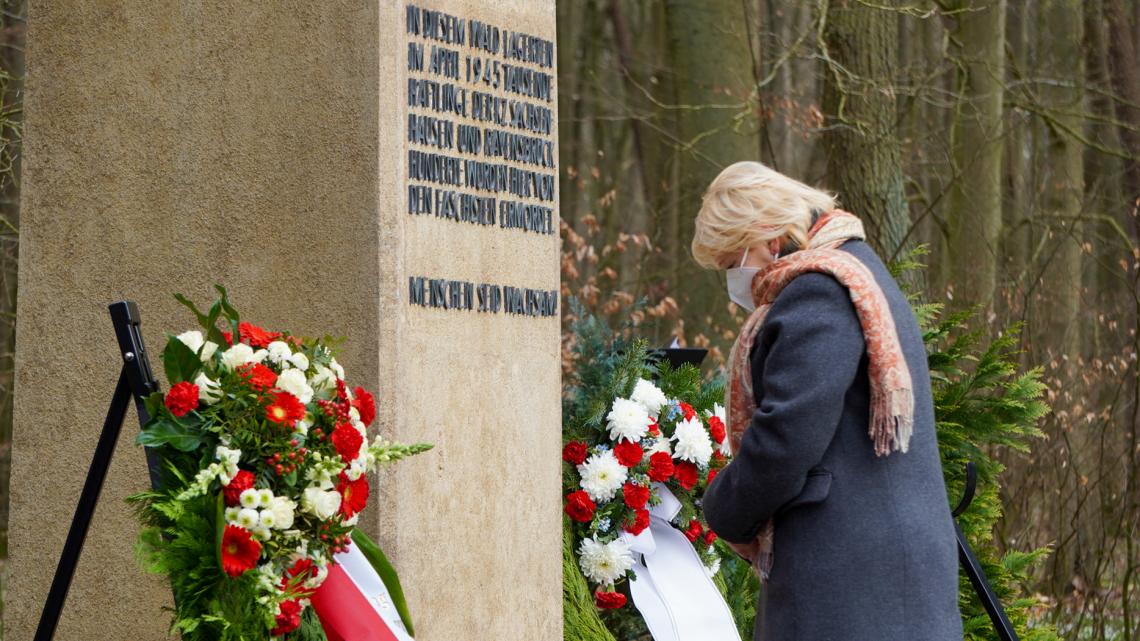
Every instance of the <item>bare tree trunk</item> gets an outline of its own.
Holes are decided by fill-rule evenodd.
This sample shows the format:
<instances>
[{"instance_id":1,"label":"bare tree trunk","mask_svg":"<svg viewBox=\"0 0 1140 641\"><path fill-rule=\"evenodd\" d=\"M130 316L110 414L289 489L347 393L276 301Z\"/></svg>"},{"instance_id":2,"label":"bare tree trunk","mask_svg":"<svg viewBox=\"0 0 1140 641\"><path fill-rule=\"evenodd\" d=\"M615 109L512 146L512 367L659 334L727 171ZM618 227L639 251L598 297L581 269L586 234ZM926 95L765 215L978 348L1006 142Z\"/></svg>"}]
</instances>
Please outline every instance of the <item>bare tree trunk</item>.
<instances>
[{"instance_id":1,"label":"bare tree trunk","mask_svg":"<svg viewBox=\"0 0 1140 641\"><path fill-rule=\"evenodd\" d=\"M724 167L741 160L756 160L759 141L752 67L743 2L707 2L702 0L666 0L666 12L670 54L673 61L677 115L677 130L680 138L679 245L670 248L678 268L672 283L684 283L688 301L682 311L685 318L703 332L728 321L721 274L698 269L688 255L688 242L692 235L692 226L704 190Z\"/></svg>"},{"instance_id":2,"label":"bare tree trunk","mask_svg":"<svg viewBox=\"0 0 1140 641\"><path fill-rule=\"evenodd\" d=\"M826 47L822 104L826 121L822 142L827 152L829 185L838 192L844 207L867 221L868 240L885 260L891 258L901 246L910 221L904 190L899 141L896 135L897 105L894 87L898 42L897 15L889 10L863 4L838 1L828 3L824 35Z\"/></svg>"},{"instance_id":3,"label":"bare tree trunk","mask_svg":"<svg viewBox=\"0 0 1140 641\"><path fill-rule=\"evenodd\" d=\"M957 14L958 24L953 42L954 54L959 63L958 84L962 92L951 143L957 178L951 187L949 210L949 236L948 243L954 306L967 306L979 303L991 308L996 282L998 241L1002 223L1001 178L1003 147L1001 132L1002 128L1005 67L1005 0L980 0L958 5L965 10Z\"/></svg>"}]
</instances>

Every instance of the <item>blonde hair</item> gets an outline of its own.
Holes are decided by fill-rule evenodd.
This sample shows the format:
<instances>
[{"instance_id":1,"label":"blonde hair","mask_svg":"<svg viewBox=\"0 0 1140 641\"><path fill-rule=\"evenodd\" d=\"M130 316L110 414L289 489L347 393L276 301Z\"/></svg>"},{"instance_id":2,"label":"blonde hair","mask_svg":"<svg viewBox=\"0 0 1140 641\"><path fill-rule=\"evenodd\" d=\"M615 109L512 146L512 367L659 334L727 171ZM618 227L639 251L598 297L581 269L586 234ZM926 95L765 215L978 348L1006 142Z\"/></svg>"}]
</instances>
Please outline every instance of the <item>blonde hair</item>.
<instances>
[{"instance_id":1,"label":"blonde hair","mask_svg":"<svg viewBox=\"0 0 1140 641\"><path fill-rule=\"evenodd\" d=\"M706 268L722 268L718 261L730 254L775 238L786 236L803 248L806 244L813 209L827 211L837 206L837 196L805 184L755 161L741 161L728 166L713 180L702 197L702 204L695 221L695 230L690 249L696 262Z\"/></svg>"}]
</instances>

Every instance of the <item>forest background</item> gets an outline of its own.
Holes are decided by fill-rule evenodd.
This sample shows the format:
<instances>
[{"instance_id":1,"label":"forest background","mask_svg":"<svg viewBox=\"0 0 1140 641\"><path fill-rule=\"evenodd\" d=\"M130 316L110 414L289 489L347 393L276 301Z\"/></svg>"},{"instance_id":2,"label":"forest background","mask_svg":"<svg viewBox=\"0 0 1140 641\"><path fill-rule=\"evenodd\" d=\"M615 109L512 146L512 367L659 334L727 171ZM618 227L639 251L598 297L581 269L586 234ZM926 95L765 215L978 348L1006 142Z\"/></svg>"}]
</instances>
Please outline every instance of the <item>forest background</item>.
<instances>
[{"instance_id":1,"label":"forest background","mask_svg":"<svg viewBox=\"0 0 1140 641\"><path fill-rule=\"evenodd\" d=\"M725 295L723 273L702 271L687 251L701 192L722 168L738 160L754 160L838 194L841 206L864 219L873 246L886 261L925 245L927 269L906 272L927 300L955 309L981 305L976 328L994 337L1018 321L1024 368L1043 365L1051 410L1030 453L995 452L1007 467L1001 484L1005 512L994 539L1010 549L1054 548L1030 579L1043 616L1067 639L1140 639L1123 621L1137 621L1140 597L1140 406L1138 363L1140 303L1140 3L1135 0L565 0L558 3L558 31L563 295L579 297L593 314L638 321L640 334L663 346L672 340L710 348L710 368L720 367L742 318ZM26 13L24 0L0 0L0 609L3 605L19 231L19 169ZM631 313L632 302L644 296L649 305Z\"/></svg>"},{"instance_id":2,"label":"forest background","mask_svg":"<svg viewBox=\"0 0 1140 641\"><path fill-rule=\"evenodd\" d=\"M890 261L922 246L926 269L907 271L908 285L950 310L979 307L973 328L993 338L1015 327L1024 370L1043 365L1050 413L1039 424L1046 435L1028 453L994 452L1008 468L1002 476L1003 517L994 535L999 547L1023 550L1052 545L1052 554L1032 572L1027 590L1040 601L1039 615L1068 639L1140 639L1134 627L1140 602L1140 467L1140 378L1137 374L1140 268L1140 3L1133 0L813 0L584 0L558 3L558 29L563 296L576 296L616 326L632 315L639 334L664 347L673 340L711 349L705 366L720 367L744 316L726 296L723 272L701 270L688 250L701 193L723 167L740 160L758 160L781 172L838 194L841 207L860 216L879 255ZM633 302L644 297L649 305L633 312Z\"/></svg>"}]
</instances>

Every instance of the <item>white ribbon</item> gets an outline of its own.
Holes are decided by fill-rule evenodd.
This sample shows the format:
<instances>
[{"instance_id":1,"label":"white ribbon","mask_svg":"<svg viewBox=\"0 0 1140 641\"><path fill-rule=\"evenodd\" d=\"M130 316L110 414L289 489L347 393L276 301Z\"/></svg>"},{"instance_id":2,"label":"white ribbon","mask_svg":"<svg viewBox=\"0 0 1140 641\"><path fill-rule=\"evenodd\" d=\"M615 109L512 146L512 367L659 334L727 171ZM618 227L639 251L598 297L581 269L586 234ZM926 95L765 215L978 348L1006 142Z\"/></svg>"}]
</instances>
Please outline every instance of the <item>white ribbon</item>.
<instances>
[{"instance_id":1,"label":"white ribbon","mask_svg":"<svg viewBox=\"0 0 1140 641\"><path fill-rule=\"evenodd\" d=\"M384 620L394 635L401 641L413 641L408 633L384 583L371 564L355 544L350 541L347 552L334 554L334 559L341 567L380 617Z\"/></svg>"},{"instance_id":2,"label":"white ribbon","mask_svg":"<svg viewBox=\"0 0 1140 641\"><path fill-rule=\"evenodd\" d=\"M652 485L661 499L658 505L649 507L651 525L636 536L623 532L622 537L629 542L635 557L634 570L636 579L629 584L634 603L644 618L654 641L741 641L732 614L693 546L685 536L670 523L682 507L680 501L660 482Z\"/></svg>"}]
</instances>

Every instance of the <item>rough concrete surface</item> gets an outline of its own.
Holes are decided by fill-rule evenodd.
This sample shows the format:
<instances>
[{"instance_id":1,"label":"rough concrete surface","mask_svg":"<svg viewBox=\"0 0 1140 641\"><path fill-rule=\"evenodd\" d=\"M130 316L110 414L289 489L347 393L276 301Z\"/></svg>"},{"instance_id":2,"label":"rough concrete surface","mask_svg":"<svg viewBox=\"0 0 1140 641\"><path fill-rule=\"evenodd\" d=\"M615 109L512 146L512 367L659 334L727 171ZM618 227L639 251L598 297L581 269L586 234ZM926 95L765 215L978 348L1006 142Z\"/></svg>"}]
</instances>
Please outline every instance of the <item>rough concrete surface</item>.
<instances>
[{"instance_id":1,"label":"rough concrete surface","mask_svg":"<svg viewBox=\"0 0 1140 641\"><path fill-rule=\"evenodd\" d=\"M411 307L406 300L408 273L558 289L558 239L493 228L473 228L429 217L411 218L406 212L404 3L391 2L83 2L30 2L10 537L10 583L4 626L11 641L31 639L120 367L106 305L124 297L138 302L153 364L166 336L193 327L194 319L171 295L178 291L203 304L213 298L212 283L224 283L243 318L300 334L348 336L341 356L351 382L377 391L381 431L398 440L435 442L436 449L384 472L364 527L377 535L401 572L421 641L555 639L561 635L559 476L559 334L557 317L541 319ZM122 498L147 486L143 452L132 444L138 426L133 411L127 419L56 637L57 641L167 639L169 592L161 579L144 575L132 555L138 528ZM554 0L418 3L554 40Z\"/></svg>"}]
</instances>

